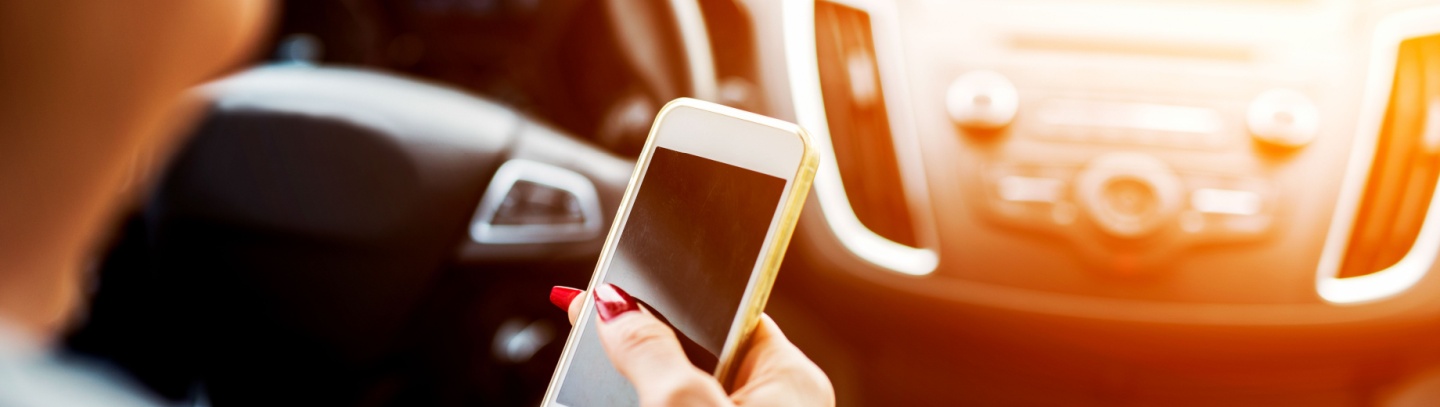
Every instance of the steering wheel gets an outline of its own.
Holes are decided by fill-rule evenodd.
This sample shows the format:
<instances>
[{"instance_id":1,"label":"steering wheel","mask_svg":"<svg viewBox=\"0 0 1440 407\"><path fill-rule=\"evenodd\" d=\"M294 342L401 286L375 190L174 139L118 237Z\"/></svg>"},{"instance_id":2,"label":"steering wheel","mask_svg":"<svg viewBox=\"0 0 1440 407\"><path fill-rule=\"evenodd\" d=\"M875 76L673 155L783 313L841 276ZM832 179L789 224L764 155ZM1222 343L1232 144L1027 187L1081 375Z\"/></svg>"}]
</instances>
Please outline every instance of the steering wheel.
<instances>
[{"instance_id":1,"label":"steering wheel","mask_svg":"<svg viewBox=\"0 0 1440 407\"><path fill-rule=\"evenodd\" d=\"M604 4L609 27L629 69L644 85L644 89L621 95L606 112L595 137L598 142L615 151L633 153L640 149L659 107L670 100L684 96L713 101L718 99L718 79L710 39L698 0L605 0Z\"/></svg>"},{"instance_id":2,"label":"steering wheel","mask_svg":"<svg viewBox=\"0 0 1440 407\"><path fill-rule=\"evenodd\" d=\"M712 100L716 98L718 90L716 71L706 26L698 0L605 0L607 16L618 43L623 44L621 51L632 68L645 82L653 96L662 102L683 96Z\"/></svg>"}]
</instances>

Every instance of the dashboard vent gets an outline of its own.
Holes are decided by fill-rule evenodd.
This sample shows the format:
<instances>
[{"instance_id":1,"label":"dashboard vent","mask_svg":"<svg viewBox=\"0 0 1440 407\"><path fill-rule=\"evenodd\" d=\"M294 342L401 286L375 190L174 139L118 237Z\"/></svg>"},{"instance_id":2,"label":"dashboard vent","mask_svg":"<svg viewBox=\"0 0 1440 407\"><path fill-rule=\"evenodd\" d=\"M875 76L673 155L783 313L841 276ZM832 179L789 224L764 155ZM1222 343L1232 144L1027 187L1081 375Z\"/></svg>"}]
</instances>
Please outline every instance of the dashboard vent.
<instances>
[{"instance_id":1,"label":"dashboard vent","mask_svg":"<svg viewBox=\"0 0 1440 407\"><path fill-rule=\"evenodd\" d=\"M916 234L904 191L878 66L869 15L863 11L821 0L815 4L816 45L821 89L832 144L844 188L857 217L867 228L879 235L900 244L916 247Z\"/></svg>"},{"instance_id":2,"label":"dashboard vent","mask_svg":"<svg viewBox=\"0 0 1440 407\"><path fill-rule=\"evenodd\" d=\"M1440 177L1440 35L1405 40L1400 44L1393 85L1372 165L1344 259L1337 276L1343 278L1372 274L1396 264L1409 252L1419 233Z\"/></svg>"}]
</instances>

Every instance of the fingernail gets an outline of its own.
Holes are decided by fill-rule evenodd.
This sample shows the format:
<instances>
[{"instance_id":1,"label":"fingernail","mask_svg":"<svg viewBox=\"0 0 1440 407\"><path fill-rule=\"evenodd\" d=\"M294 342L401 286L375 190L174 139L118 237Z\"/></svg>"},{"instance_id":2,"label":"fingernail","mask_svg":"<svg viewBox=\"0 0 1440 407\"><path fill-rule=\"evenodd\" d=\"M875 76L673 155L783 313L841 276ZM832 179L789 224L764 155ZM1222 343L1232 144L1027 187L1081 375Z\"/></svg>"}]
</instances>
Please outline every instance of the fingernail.
<instances>
[{"instance_id":1,"label":"fingernail","mask_svg":"<svg viewBox=\"0 0 1440 407\"><path fill-rule=\"evenodd\" d=\"M554 305L562 310L568 311L571 303L581 292L581 290L574 288L562 286L554 286L550 293L549 299Z\"/></svg>"},{"instance_id":2,"label":"fingernail","mask_svg":"<svg viewBox=\"0 0 1440 407\"><path fill-rule=\"evenodd\" d=\"M625 313L638 310L638 305L635 299L623 290L611 284L604 284L594 289L594 295L596 302L596 307L601 320L607 322L616 317Z\"/></svg>"}]
</instances>

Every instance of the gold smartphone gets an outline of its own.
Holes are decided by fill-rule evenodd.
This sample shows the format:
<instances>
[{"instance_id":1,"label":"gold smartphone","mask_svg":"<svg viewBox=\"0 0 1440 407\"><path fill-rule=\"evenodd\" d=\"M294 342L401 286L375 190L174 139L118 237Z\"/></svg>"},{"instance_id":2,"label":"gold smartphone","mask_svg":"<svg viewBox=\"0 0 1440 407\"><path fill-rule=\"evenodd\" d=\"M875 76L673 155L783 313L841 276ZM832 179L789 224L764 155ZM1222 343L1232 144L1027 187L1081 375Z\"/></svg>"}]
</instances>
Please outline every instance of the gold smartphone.
<instances>
[{"instance_id":1,"label":"gold smartphone","mask_svg":"<svg viewBox=\"0 0 1440 407\"><path fill-rule=\"evenodd\" d=\"M588 288L607 283L619 285L674 328L691 362L726 384L738 355L759 320L813 178L819 160L808 136L795 124L707 102L683 98L668 103L657 116L610 231ZM612 367L595 333L593 299L585 295L582 311L572 330L544 399L543 406L596 407L639 405L632 385Z\"/></svg>"}]
</instances>

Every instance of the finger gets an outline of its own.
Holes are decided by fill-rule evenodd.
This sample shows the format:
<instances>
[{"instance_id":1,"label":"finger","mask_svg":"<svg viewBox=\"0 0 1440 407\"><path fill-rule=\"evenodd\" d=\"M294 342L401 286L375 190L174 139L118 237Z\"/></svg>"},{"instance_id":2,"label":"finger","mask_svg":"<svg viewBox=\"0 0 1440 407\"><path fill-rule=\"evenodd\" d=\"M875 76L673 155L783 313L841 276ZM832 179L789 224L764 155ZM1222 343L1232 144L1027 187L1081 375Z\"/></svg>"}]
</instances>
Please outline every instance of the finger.
<instances>
[{"instance_id":1,"label":"finger","mask_svg":"<svg viewBox=\"0 0 1440 407\"><path fill-rule=\"evenodd\" d=\"M582 298L584 292L578 289L564 286L553 286L549 298L552 304L559 308L568 312L570 323L573 325L579 313L580 305L581 301L574 301L578 298Z\"/></svg>"},{"instance_id":2,"label":"finger","mask_svg":"<svg viewBox=\"0 0 1440 407\"><path fill-rule=\"evenodd\" d=\"M785 336L776 323L767 315L763 315L751 337L749 344L735 377L736 392L730 396L739 405L774 406L797 405L834 406L834 389L825 373Z\"/></svg>"},{"instance_id":3,"label":"finger","mask_svg":"<svg viewBox=\"0 0 1440 407\"><path fill-rule=\"evenodd\" d=\"M573 327L583 309L585 292L581 291L576 297L574 301L573 299L568 306L567 310L569 322Z\"/></svg>"},{"instance_id":4,"label":"finger","mask_svg":"<svg viewBox=\"0 0 1440 407\"><path fill-rule=\"evenodd\" d=\"M772 365L779 360L790 364L797 358L804 358L803 353L789 341L778 326L768 314L763 314L750 337L747 349L745 349L740 368L735 377L735 383L739 385L750 381L750 375L767 369L761 369L762 365Z\"/></svg>"},{"instance_id":5,"label":"finger","mask_svg":"<svg viewBox=\"0 0 1440 407\"><path fill-rule=\"evenodd\" d=\"M788 345L792 347L794 346L783 333L773 319L766 314L762 314L756 330L752 334L752 340L765 346L773 346Z\"/></svg>"},{"instance_id":6,"label":"finger","mask_svg":"<svg viewBox=\"0 0 1440 407\"><path fill-rule=\"evenodd\" d=\"M693 366L686 357L673 330L640 306L636 300L617 287L606 283L596 288L593 294L600 321L596 328L603 346L614 367L631 382L644 405L691 405L698 404L713 405L728 404L728 399L719 385L713 378Z\"/></svg>"}]
</instances>

